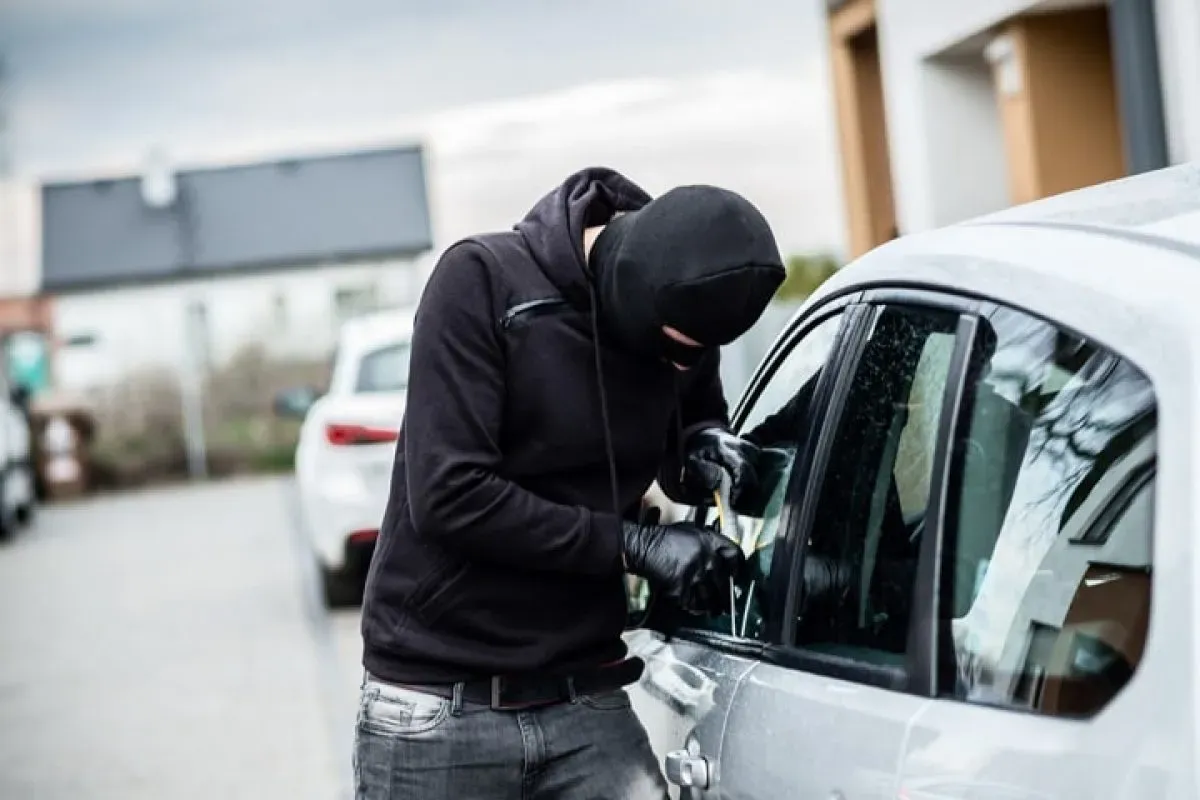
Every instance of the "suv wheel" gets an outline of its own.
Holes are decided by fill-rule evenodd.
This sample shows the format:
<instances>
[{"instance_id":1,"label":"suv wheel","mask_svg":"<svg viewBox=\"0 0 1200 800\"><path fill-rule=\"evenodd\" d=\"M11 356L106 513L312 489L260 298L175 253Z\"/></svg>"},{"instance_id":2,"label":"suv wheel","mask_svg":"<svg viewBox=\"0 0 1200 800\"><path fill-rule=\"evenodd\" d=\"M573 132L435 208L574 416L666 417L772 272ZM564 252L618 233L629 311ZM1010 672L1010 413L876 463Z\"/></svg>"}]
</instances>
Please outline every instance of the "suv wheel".
<instances>
[{"instance_id":1,"label":"suv wheel","mask_svg":"<svg viewBox=\"0 0 1200 800\"><path fill-rule=\"evenodd\" d=\"M323 599L327 608L334 609L353 607L361 604L363 597L363 586L357 575L353 574L350 570L332 570L322 564L318 564Z\"/></svg>"},{"instance_id":2,"label":"suv wheel","mask_svg":"<svg viewBox=\"0 0 1200 800\"><path fill-rule=\"evenodd\" d=\"M23 526L28 526L33 522L36 514L37 495L35 482L35 478L30 467L22 467L25 473L26 483L29 493L26 499L15 508L15 516L17 523Z\"/></svg>"},{"instance_id":3,"label":"suv wheel","mask_svg":"<svg viewBox=\"0 0 1200 800\"><path fill-rule=\"evenodd\" d=\"M7 503L8 475L0 472L0 541L8 541L13 537L18 527L18 512L16 508L10 508Z\"/></svg>"}]
</instances>

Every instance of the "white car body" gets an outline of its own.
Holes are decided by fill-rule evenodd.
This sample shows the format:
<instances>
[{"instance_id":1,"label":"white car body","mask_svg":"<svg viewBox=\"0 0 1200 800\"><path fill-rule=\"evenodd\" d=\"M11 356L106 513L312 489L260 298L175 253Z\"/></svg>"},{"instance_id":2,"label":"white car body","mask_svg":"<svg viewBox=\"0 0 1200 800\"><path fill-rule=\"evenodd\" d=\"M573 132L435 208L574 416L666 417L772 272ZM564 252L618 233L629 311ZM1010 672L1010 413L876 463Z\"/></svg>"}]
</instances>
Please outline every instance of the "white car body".
<instances>
[{"instance_id":1,"label":"white car body","mask_svg":"<svg viewBox=\"0 0 1200 800\"><path fill-rule=\"evenodd\" d=\"M387 500L397 438L405 407L407 375L407 352L412 330L412 315L405 311L381 311L346 321L340 333L329 390L310 407L302 425L295 457L295 472L301 513L320 565L332 574L347 569L348 545L373 543L381 523ZM386 374L371 374L372 365L387 367Z\"/></svg>"},{"instance_id":2,"label":"white car body","mask_svg":"<svg viewBox=\"0 0 1200 800\"><path fill-rule=\"evenodd\" d=\"M785 797L852 800L915 800L919 798L1189 800L1200 798L1200 556L1200 424L1200 165L1189 165L1095 187L935 231L909 235L879 248L841 270L808 301L777 340L776 349L832 301L849 296L868 298L910 292L971 298L1017 308L1104 346L1138 367L1153 384L1157 405L1157 478L1153 493L1151 610L1145 647L1131 679L1101 710L1084 718L1060 717L948 696L938 690L940 679L899 689L859 680L836 659L806 659L805 645L772 640L739 642L680 630L668 636L644 628L626 634L632 653L647 660L646 674L630 694L679 797L748 799ZM1052 550L1042 564L1068 587L1080 581ZM797 540L804 541L804 522L787 523ZM937 580L935 567L916 584ZM1097 548L1096 562L1116 558Z\"/></svg>"}]
</instances>

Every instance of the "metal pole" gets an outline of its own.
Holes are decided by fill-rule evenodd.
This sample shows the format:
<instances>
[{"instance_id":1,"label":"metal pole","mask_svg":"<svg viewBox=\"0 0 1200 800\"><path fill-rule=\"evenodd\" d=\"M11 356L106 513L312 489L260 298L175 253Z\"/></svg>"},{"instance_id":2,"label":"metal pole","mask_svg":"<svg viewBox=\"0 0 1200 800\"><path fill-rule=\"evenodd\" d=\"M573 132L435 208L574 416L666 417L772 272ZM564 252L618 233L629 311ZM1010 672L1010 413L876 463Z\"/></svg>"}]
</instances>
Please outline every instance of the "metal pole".
<instances>
[{"instance_id":1,"label":"metal pole","mask_svg":"<svg viewBox=\"0 0 1200 800\"><path fill-rule=\"evenodd\" d=\"M204 303L193 299L187 306L185 323L184 356L180 379L184 429L190 478L203 481L208 476L204 421L203 416L203 376L207 360L204 356L207 329Z\"/></svg>"},{"instance_id":2,"label":"metal pole","mask_svg":"<svg viewBox=\"0 0 1200 800\"><path fill-rule=\"evenodd\" d=\"M1168 166L1170 161L1165 123L1154 0L1113 0L1109 4L1109 27L1112 44L1127 168L1131 175Z\"/></svg>"}]
</instances>

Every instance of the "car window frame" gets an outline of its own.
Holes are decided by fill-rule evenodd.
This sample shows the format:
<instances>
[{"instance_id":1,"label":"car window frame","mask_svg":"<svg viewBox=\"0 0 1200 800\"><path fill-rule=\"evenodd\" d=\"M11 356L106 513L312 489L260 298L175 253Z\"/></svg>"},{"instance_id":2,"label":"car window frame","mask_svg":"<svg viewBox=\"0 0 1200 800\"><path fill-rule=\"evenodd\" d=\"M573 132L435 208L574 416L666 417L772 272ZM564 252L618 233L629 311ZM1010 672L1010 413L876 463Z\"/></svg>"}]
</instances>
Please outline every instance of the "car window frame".
<instances>
[{"instance_id":1,"label":"car window frame","mask_svg":"<svg viewBox=\"0 0 1200 800\"><path fill-rule=\"evenodd\" d=\"M806 489L797 506L811 505L806 514L793 514L776 547L771 571L773 591L782 588L775 572L787 563L793 573L782 587L788 594L786 610L781 619L793 632L769 629L759 641L734 638L698 629L681 629L671 635L721 651L791 670L880 687L925 698L938 698L939 687L938 662L943 635L938 622L946 578L943 574L947 519L955 510L950 492L958 442L968 422L964 407L971 408L972 365L983 320L999 306L1036 317L1070 334L1083 337L1127 360L1154 381L1141 362L1107 341L1107 337L1094 335L1016 302L963 288L896 282L852 286L793 322L765 358L737 404L734 419L738 425L795 342L833 312L886 304L919 306L959 312L960 320L939 427L931 480L927 528L919 557L905 679L897 682L881 668L809 651L784 643L794 634L795 580L803 566L800 544L812 523L816 500L808 490L814 477L815 458L831 444L849 388L844 372L853 375L861 353L861 342L851 357L847 352L836 353L829 363L838 375L837 387L825 387L819 424L810 434L808 444L796 457L804 460L803 469L794 469L791 482L799 482L802 471ZM835 348L851 342L850 334L864 335L865 323L861 318L856 325L842 325ZM1010 713L1030 713L1011 708L1002 708ZM829 413L836 405L839 415Z\"/></svg>"},{"instance_id":2,"label":"car window frame","mask_svg":"<svg viewBox=\"0 0 1200 800\"><path fill-rule=\"evenodd\" d=\"M854 341L840 357L836 381L814 440L810 442L811 457L798 498L798 512L790 522L786 590L780 635L764 649L763 659L780 666L827 677L929 697L937 664L937 632L933 630L938 610L937 568L944 523L952 448L972 352L975 348L980 303L977 299L933 290L887 287L863 291L859 305L867 310ZM956 313L958 318L931 467L929 502L914 584L914 604L909 626L905 667L897 668L816 652L795 644L797 614L800 599L798 591L808 535L814 522L820 491L849 392L865 348L869 325L883 309L899 307Z\"/></svg>"},{"instance_id":3,"label":"car window frame","mask_svg":"<svg viewBox=\"0 0 1200 800\"><path fill-rule=\"evenodd\" d=\"M843 318L835 335L830 358L814 392L814 406L822 411L809 420L810 430L806 446L798 449L786 491L789 498L794 496L793 488L812 463L814 434L820 427L829 399L828 395L846 354L845 344L865 325L864 310L859 301L863 291L856 289L850 292L832 296L792 321L781 333L756 370L730 416L731 429L737 430L774 376L798 345L821 324L838 314ZM701 628L688 627L685 622L673 628L671 636L704 645L733 655L759 657L767 646L777 641L782 629L780 621L770 620L759 639L748 639ZM780 583L785 565L791 560L792 539L791 535L797 503L785 501L776 535L776 542L767 583L774 601L782 603L788 589ZM703 521L704 507L695 507L687 518L698 524Z\"/></svg>"}]
</instances>

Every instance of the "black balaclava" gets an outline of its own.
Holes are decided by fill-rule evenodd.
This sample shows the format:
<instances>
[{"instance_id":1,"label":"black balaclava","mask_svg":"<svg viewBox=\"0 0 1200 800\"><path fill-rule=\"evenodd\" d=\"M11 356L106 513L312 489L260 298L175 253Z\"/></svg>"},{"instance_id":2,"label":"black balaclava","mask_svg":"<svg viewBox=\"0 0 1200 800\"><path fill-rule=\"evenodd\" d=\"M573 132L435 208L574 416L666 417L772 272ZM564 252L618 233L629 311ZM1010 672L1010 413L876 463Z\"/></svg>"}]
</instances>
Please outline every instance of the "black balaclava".
<instances>
[{"instance_id":1,"label":"black balaclava","mask_svg":"<svg viewBox=\"0 0 1200 800\"><path fill-rule=\"evenodd\" d=\"M684 186L669 191L638 210L614 218L598 236L588 259L596 291L600 324L622 349L637 355L687 366L695 365L710 349L730 343L755 324L786 275L773 233L764 217L748 200L733 192L709 186ZM703 346L695 348L675 341L661 330L667 324Z\"/></svg>"}]
</instances>

